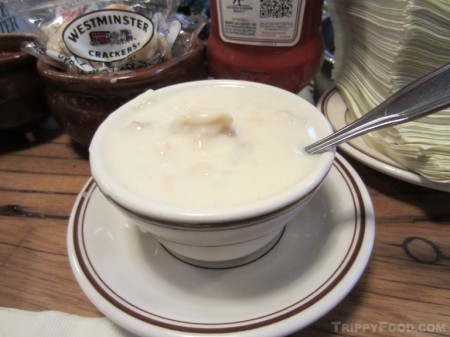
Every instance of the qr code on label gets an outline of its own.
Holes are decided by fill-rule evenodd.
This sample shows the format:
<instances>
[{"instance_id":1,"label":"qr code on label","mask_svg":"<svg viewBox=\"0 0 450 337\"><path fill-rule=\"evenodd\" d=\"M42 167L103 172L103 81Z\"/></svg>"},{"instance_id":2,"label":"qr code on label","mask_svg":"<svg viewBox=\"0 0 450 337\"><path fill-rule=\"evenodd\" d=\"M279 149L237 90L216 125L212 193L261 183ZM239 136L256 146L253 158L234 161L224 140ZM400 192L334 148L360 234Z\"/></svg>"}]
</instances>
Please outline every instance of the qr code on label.
<instances>
[{"instance_id":1,"label":"qr code on label","mask_svg":"<svg viewBox=\"0 0 450 337\"><path fill-rule=\"evenodd\" d=\"M260 18L289 18L292 16L293 4L293 0L260 0Z\"/></svg>"}]
</instances>

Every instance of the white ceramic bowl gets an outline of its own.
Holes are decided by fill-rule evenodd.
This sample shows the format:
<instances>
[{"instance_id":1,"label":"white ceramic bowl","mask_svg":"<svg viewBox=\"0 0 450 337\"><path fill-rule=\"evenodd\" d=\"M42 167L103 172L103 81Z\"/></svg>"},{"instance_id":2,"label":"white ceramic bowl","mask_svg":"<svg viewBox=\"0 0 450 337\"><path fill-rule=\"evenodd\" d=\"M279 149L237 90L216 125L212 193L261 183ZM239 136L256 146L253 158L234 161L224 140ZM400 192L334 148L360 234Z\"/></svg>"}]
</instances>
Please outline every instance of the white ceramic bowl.
<instances>
[{"instance_id":1,"label":"white ceramic bowl","mask_svg":"<svg viewBox=\"0 0 450 337\"><path fill-rule=\"evenodd\" d=\"M282 234L285 225L305 207L321 184L331 168L335 154L334 150L311 156L306 160L313 160L313 169L306 172L297 180L276 192L263 197L224 206L181 206L156 197L148 198L122 182L117 177L111 168L115 160L123 163L115 163L126 167L127 163L120 156L113 160L106 158L105 152L114 152L112 138L123 126L124 119L133 120L133 114L144 106L159 106L151 102L155 96L155 92L147 92L126 104L110 115L97 131L90 146L90 160L92 175L100 190L116 207L122 211L128 221L139 226L143 231L153 234L165 248L183 261L200 266L216 268L231 267L247 263L263 255L274 246ZM325 117L312 105L300 97L281 89L263 84L243 81L227 80L207 80L173 85L156 91L158 98L175 105L175 96L188 92L193 101L199 102L206 101L208 93L233 88L231 95L218 105L226 109L230 102L242 100L245 104L249 92L257 94L261 101L269 97L274 106L281 105L288 101L295 106L295 113L305 124L298 126L298 132L308 134L312 142L331 133L332 129ZM138 176L137 172L126 172L133 179ZM272 176L274 184L280 179ZM280 166L279 177L284 174ZM132 160L127 159L131 169ZM239 185L236 189L239 196L240 192ZM133 143L128 151L133 151ZM190 179L189 175L182 179ZM189 193L185 199L190 199ZM194 190L192 194L198 193Z\"/></svg>"}]
</instances>

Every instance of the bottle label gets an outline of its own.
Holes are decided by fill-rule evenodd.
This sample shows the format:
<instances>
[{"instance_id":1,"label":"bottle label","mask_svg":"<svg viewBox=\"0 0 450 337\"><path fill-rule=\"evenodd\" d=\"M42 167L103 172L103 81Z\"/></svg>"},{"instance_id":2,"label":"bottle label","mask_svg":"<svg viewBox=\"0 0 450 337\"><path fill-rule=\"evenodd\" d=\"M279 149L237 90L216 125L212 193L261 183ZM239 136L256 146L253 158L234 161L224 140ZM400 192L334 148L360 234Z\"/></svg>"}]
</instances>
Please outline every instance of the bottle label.
<instances>
[{"instance_id":1,"label":"bottle label","mask_svg":"<svg viewBox=\"0 0 450 337\"><path fill-rule=\"evenodd\" d=\"M143 48L151 39L154 33L154 26L152 21L144 16L134 12L119 10L101 10L88 13L79 17L70 23L65 29L63 33L63 39L70 52L79 57L92 61L111 62L121 60L126 58L131 54Z\"/></svg>"},{"instance_id":2,"label":"bottle label","mask_svg":"<svg viewBox=\"0 0 450 337\"><path fill-rule=\"evenodd\" d=\"M298 43L301 34L304 10L306 0L217 0L218 24L221 39L226 42L232 43L263 46L292 46Z\"/></svg>"}]
</instances>

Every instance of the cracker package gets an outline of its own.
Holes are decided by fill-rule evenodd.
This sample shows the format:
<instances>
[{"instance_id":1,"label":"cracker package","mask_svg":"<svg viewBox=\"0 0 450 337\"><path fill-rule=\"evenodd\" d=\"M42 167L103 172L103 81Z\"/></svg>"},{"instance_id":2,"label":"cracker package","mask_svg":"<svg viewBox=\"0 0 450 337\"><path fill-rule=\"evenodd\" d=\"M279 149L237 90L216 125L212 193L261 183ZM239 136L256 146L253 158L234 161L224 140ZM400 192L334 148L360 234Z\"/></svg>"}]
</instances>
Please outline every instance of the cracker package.
<instances>
[{"instance_id":1,"label":"cracker package","mask_svg":"<svg viewBox=\"0 0 450 337\"><path fill-rule=\"evenodd\" d=\"M38 29L38 37L37 42L30 42L23 46L23 49L48 63L70 72L96 73L129 70L151 66L173 57L179 57L188 51L207 19L194 21L182 17L176 13L180 0L104 1L82 0L66 1L56 0L43 2L39 0L27 0L29 6L21 13Z\"/></svg>"},{"instance_id":2,"label":"cracker package","mask_svg":"<svg viewBox=\"0 0 450 337\"><path fill-rule=\"evenodd\" d=\"M21 8L20 3L16 4L12 7L10 2L0 0L0 34L33 34L35 31L34 27L17 12L17 8Z\"/></svg>"}]
</instances>

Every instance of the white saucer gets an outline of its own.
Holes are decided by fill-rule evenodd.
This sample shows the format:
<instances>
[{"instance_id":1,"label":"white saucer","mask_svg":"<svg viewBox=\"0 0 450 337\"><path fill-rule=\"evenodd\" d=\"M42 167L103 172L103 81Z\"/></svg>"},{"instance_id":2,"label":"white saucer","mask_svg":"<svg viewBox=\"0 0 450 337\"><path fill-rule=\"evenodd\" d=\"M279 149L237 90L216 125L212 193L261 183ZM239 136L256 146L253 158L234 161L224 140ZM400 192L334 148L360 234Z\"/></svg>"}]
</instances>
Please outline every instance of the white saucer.
<instances>
[{"instance_id":1,"label":"white saucer","mask_svg":"<svg viewBox=\"0 0 450 337\"><path fill-rule=\"evenodd\" d=\"M433 189L450 192L450 184L434 182L427 179L422 176L403 167L385 155L369 146L360 136L338 146L342 151L364 164L380 172L406 182ZM321 97L317 105L319 109L325 114L335 131L347 125L346 117L348 109L343 99L338 90L335 88L330 90Z\"/></svg>"},{"instance_id":2,"label":"white saucer","mask_svg":"<svg viewBox=\"0 0 450 337\"><path fill-rule=\"evenodd\" d=\"M115 323L140 336L174 337L189 336L231 336L248 337L285 336L310 324L325 314L341 301L353 287L361 275L369 259L374 239L375 227L373 209L369 195L361 180L349 164L339 154L329 175L307 209L288 225L277 245L260 259L244 266L227 269L208 269L191 266L178 260L171 255L148 234L144 234L124 220L100 193L94 182L90 179L79 195L71 214L68 231L68 254L73 272L82 289L95 306Z\"/></svg>"}]
</instances>

